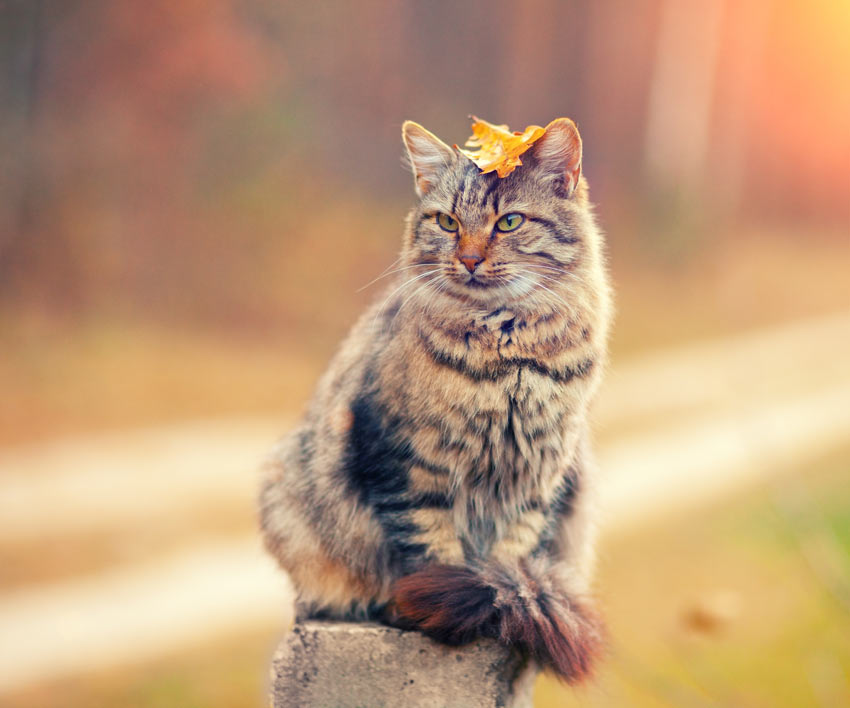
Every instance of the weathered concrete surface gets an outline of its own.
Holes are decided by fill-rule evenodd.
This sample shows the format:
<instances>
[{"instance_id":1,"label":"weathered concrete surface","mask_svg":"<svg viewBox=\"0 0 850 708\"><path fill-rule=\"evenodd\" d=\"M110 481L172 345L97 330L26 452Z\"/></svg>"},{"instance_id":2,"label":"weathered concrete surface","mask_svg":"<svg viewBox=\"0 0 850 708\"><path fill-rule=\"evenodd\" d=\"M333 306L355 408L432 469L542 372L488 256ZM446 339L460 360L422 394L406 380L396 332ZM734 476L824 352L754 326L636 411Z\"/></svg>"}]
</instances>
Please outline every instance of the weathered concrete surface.
<instances>
[{"instance_id":1,"label":"weathered concrete surface","mask_svg":"<svg viewBox=\"0 0 850 708\"><path fill-rule=\"evenodd\" d=\"M492 708L530 708L532 687L537 668L491 640L481 640L460 648L442 646L417 632L407 632L371 623L347 623L308 621L299 624L284 638L275 655L272 668L272 705L276 708Z\"/></svg>"}]
</instances>

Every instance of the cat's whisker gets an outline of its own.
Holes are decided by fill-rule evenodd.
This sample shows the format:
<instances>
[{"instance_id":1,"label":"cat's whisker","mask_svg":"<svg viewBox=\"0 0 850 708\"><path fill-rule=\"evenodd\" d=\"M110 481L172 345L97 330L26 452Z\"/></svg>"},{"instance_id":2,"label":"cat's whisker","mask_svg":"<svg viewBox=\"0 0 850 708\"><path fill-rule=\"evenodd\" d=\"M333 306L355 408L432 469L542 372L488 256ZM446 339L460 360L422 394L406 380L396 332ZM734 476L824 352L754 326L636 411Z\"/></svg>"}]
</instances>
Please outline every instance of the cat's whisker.
<instances>
[{"instance_id":1,"label":"cat's whisker","mask_svg":"<svg viewBox=\"0 0 850 708\"><path fill-rule=\"evenodd\" d=\"M537 270L544 270L550 272L556 273L563 277L575 280L581 280L575 273L566 269L534 263L527 263L523 266Z\"/></svg>"},{"instance_id":2,"label":"cat's whisker","mask_svg":"<svg viewBox=\"0 0 850 708\"><path fill-rule=\"evenodd\" d=\"M396 265L400 263L401 262L403 258L403 254L401 254L381 272L383 273L381 274L385 273Z\"/></svg>"},{"instance_id":3,"label":"cat's whisker","mask_svg":"<svg viewBox=\"0 0 850 708\"><path fill-rule=\"evenodd\" d=\"M507 286L511 292L512 298L519 298L527 295L535 288L532 279L521 277L516 278Z\"/></svg>"},{"instance_id":4,"label":"cat's whisker","mask_svg":"<svg viewBox=\"0 0 850 708\"><path fill-rule=\"evenodd\" d=\"M549 263L529 262L528 263L524 263L524 265L540 268L558 271L559 272L570 272L565 267L561 266L554 266Z\"/></svg>"},{"instance_id":5,"label":"cat's whisker","mask_svg":"<svg viewBox=\"0 0 850 708\"><path fill-rule=\"evenodd\" d=\"M420 304L419 311L423 315L433 304L437 297L446 287L448 281L443 277L438 275L426 281L418 286L415 294L420 294L424 296ZM405 301L409 300L414 296L410 296Z\"/></svg>"},{"instance_id":6,"label":"cat's whisker","mask_svg":"<svg viewBox=\"0 0 850 708\"><path fill-rule=\"evenodd\" d=\"M423 278L440 272L443 268L439 267L417 275L407 280L390 293L377 310L372 324L375 324L389 301L399 292L410 285Z\"/></svg>"},{"instance_id":7,"label":"cat's whisker","mask_svg":"<svg viewBox=\"0 0 850 708\"><path fill-rule=\"evenodd\" d=\"M390 323L390 327L404 307L406 303L419 294L423 292L427 292L428 288L440 277L439 274L431 278L426 280L418 285L411 294L406 297L402 302Z\"/></svg>"},{"instance_id":8,"label":"cat's whisker","mask_svg":"<svg viewBox=\"0 0 850 708\"><path fill-rule=\"evenodd\" d=\"M541 288L555 298L556 301L561 303L568 312L573 313L574 311L564 298L538 280L532 280L537 287ZM537 272L536 277L541 279L549 277Z\"/></svg>"},{"instance_id":9,"label":"cat's whisker","mask_svg":"<svg viewBox=\"0 0 850 708\"><path fill-rule=\"evenodd\" d=\"M498 279L499 287L507 291L507 295L511 299L519 298L527 294L533 289L533 282L528 278L516 273L515 274L500 276ZM529 286L525 288L520 287L524 282Z\"/></svg>"},{"instance_id":10,"label":"cat's whisker","mask_svg":"<svg viewBox=\"0 0 850 708\"><path fill-rule=\"evenodd\" d=\"M543 263L539 262L525 262L524 265L545 269L552 270L559 272L566 273L571 273L572 271L564 265L554 265L550 262Z\"/></svg>"},{"instance_id":11,"label":"cat's whisker","mask_svg":"<svg viewBox=\"0 0 850 708\"><path fill-rule=\"evenodd\" d=\"M537 278L542 279L555 285L563 285L563 281L550 275L532 271L533 275Z\"/></svg>"},{"instance_id":12,"label":"cat's whisker","mask_svg":"<svg viewBox=\"0 0 850 708\"><path fill-rule=\"evenodd\" d=\"M566 300L557 293L541 283L538 282L537 285L549 294L549 299L558 305L559 309L568 313L574 315L576 311L574 307Z\"/></svg>"},{"instance_id":13,"label":"cat's whisker","mask_svg":"<svg viewBox=\"0 0 850 708\"><path fill-rule=\"evenodd\" d=\"M549 273L545 273L537 270L529 269L528 272L536 277L544 279L555 284L563 286L567 279Z\"/></svg>"},{"instance_id":14,"label":"cat's whisker","mask_svg":"<svg viewBox=\"0 0 850 708\"><path fill-rule=\"evenodd\" d=\"M355 292L359 292L386 275L388 271L389 271L402 261L403 255L399 255L396 259L385 268L376 278L360 288Z\"/></svg>"},{"instance_id":15,"label":"cat's whisker","mask_svg":"<svg viewBox=\"0 0 850 708\"><path fill-rule=\"evenodd\" d=\"M451 282L442 274L433 280L435 281L430 281L437 283L437 288L435 293L435 297L438 296L447 290Z\"/></svg>"},{"instance_id":16,"label":"cat's whisker","mask_svg":"<svg viewBox=\"0 0 850 708\"><path fill-rule=\"evenodd\" d=\"M428 295L427 299L424 299L420 307L419 312L423 314L434 305L436 299L446 286L446 282L438 277L428 281L418 289L424 295Z\"/></svg>"},{"instance_id":17,"label":"cat's whisker","mask_svg":"<svg viewBox=\"0 0 850 708\"><path fill-rule=\"evenodd\" d=\"M436 264L432 262L427 263L417 263L405 266L388 271L386 270L367 284L357 289L355 292L360 292L364 290L380 280L396 273L404 271L413 268L431 266Z\"/></svg>"},{"instance_id":18,"label":"cat's whisker","mask_svg":"<svg viewBox=\"0 0 850 708\"><path fill-rule=\"evenodd\" d=\"M553 275L542 273L536 270L530 270L536 277L542 278L548 281L558 285L563 285L564 281L562 278L551 276ZM567 273L561 273L561 275L570 275L573 279L580 280L571 274Z\"/></svg>"}]
</instances>

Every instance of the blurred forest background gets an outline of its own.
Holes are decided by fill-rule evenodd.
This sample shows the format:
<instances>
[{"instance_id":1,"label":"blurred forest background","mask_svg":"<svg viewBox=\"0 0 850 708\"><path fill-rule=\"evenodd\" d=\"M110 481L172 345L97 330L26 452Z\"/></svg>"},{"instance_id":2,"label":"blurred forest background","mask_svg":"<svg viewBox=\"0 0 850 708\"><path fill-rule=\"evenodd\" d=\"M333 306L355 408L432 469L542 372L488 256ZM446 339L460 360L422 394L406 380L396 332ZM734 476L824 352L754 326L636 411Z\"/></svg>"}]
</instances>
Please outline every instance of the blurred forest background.
<instances>
[{"instance_id":1,"label":"blurred forest background","mask_svg":"<svg viewBox=\"0 0 850 708\"><path fill-rule=\"evenodd\" d=\"M382 285L362 289L395 259L405 214L414 199L411 176L401 162L400 124L415 119L449 143L462 143L470 133L468 113L519 129L564 115L577 120L584 142L584 167L607 239L618 304L611 367L675 347L847 312L850 303L850 5L844 0L603 0L294 2L290 0L0 0L0 479L27 476L25 467L2 469L3 450L37 454L41 445L82 435L203 419L272 419L281 432L303 405L340 338ZM789 506L770 491L611 543L603 555L602 586L610 589L612 626L628 649L618 650L601 695L585 695L582 705L839 705L850 698L850 523L847 445L808 462L783 460L785 478L805 475L814 485ZM8 699L17 705L66 705L259 705L274 626L134 669L37 687ZM25 542L0 539L0 617L5 595L146 559L191 540L253 535L251 463L265 451L258 443L255 458L243 457L246 494L230 507L186 507L180 520L72 535L57 527ZM765 616L749 617L725 645L672 635L669 613L692 597L684 579L741 578L743 598L757 601L768 588L784 588ZM806 363L777 380L796 391L847 368L843 338L795 341L799 350L759 349L756 367L771 371L775 355ZM804 531L831 548L829 583L810 579L812 559L800 550ZM544 681L538 705L561 705L566 693ZM798 652L815 636L826 638L803 670ZM728 398L729 412L746 404L745 382Z\"/></svg>"},{"instance_id":2,"label":"blurred forest background","mask_svg":"<svg viewBox=\"0 0 850 708\"><path fill-rule=\"evenodd\" d=\"M11 441L63 431L177 417L277 409L303 401L311 383L309 374L285 383L287 369L316 372L376 288L355 292L393 261L405 213L413 198L410 177L401 164L400 124L413 118L453 144L469 136L469 113L519 128L565 114L577 120L585 142L585 168L610 244L611 265L620 290L616 348L658 347L678 338L728 331L845 304L850 197L849 7L840 0L770 0L675 2L420 2L301 3L236 0L126 2L0 1L0 152L0 317L4 355L0 361L0 439Z\"/></svg>"}]
</instances>

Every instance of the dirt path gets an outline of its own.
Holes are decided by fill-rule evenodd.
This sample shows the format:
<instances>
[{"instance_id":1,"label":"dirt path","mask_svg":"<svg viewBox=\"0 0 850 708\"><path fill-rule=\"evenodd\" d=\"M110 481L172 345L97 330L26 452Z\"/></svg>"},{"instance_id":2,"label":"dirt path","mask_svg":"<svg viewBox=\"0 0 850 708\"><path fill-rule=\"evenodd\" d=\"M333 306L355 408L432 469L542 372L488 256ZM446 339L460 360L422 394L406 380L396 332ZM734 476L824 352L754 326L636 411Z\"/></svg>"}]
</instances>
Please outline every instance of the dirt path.
<instances>
[{"instance_id":1,"label":"dirt path","mask_svg":"<svg viewBox=\"0 0 850 708\"><path fill-rule=\"evenodd\" d=\"M270 558L263 553L256 538L192 548L148 564L112 570L79 580L9 594L0 600L0 693L65 675L154 658L168 651L250 628L280 627L282 634L292 621L291 588L284 574L278 572Z\"/></svg>"},{"instance_id":2,"label":"dirt path","mask_svg":"<svg viewBox=\"0 0 850 708\"><path fill-rule=\"evenodd\" d=\"M724 494L850 440L850 313L651 356L614 367L598 410L601 468L599 493L607 528L615 532L650 516ZM59 676L141 659L244 627L286 623L288 592L252 538L195 548L140 566L114 568L95 575L0 595L0 691ZM6 540L61 539L94 529L131 535L139 523L153 523L205 504L252 505L256 463L285 425L275 420L202 423L0 452L0 531Z\"/></svg>"}]
</instances>

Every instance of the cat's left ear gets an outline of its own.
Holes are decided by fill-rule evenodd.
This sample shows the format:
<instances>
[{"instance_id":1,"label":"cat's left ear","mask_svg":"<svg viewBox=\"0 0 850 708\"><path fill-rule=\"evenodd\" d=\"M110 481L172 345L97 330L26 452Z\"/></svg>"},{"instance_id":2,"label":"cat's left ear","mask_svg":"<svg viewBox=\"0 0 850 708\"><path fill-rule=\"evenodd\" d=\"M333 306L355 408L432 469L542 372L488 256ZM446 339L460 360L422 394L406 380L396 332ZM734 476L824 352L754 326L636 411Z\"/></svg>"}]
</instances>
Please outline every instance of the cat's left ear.
<instances>
[{"instance_id":1,"label":"cat's left ear","mask_svg":"<svg viewBox=\"0 0 850 708\"><path fill-rule=\"evenodd\" d=\"M440 172L452 163L455 158L455 154L451 148L430 132L418 124L412 121L405 121L402 127L403 139L415 179L416 193L422 197L434 184Z\"/></svg>"},{"instance_id":2,"label":"cat's left ear","mask_svg":"<svg viewBox=\"0 0 850 708\"><path fill-rule=\"evenodd\" d=\"M545 176L560 182L567 196L571 195L575 189L581 176L582 142L577 128L574 122L568 118L557 118L546 126L545 133L533 146L533 153L539 170Z\"/></svg>"}]
</instances>

